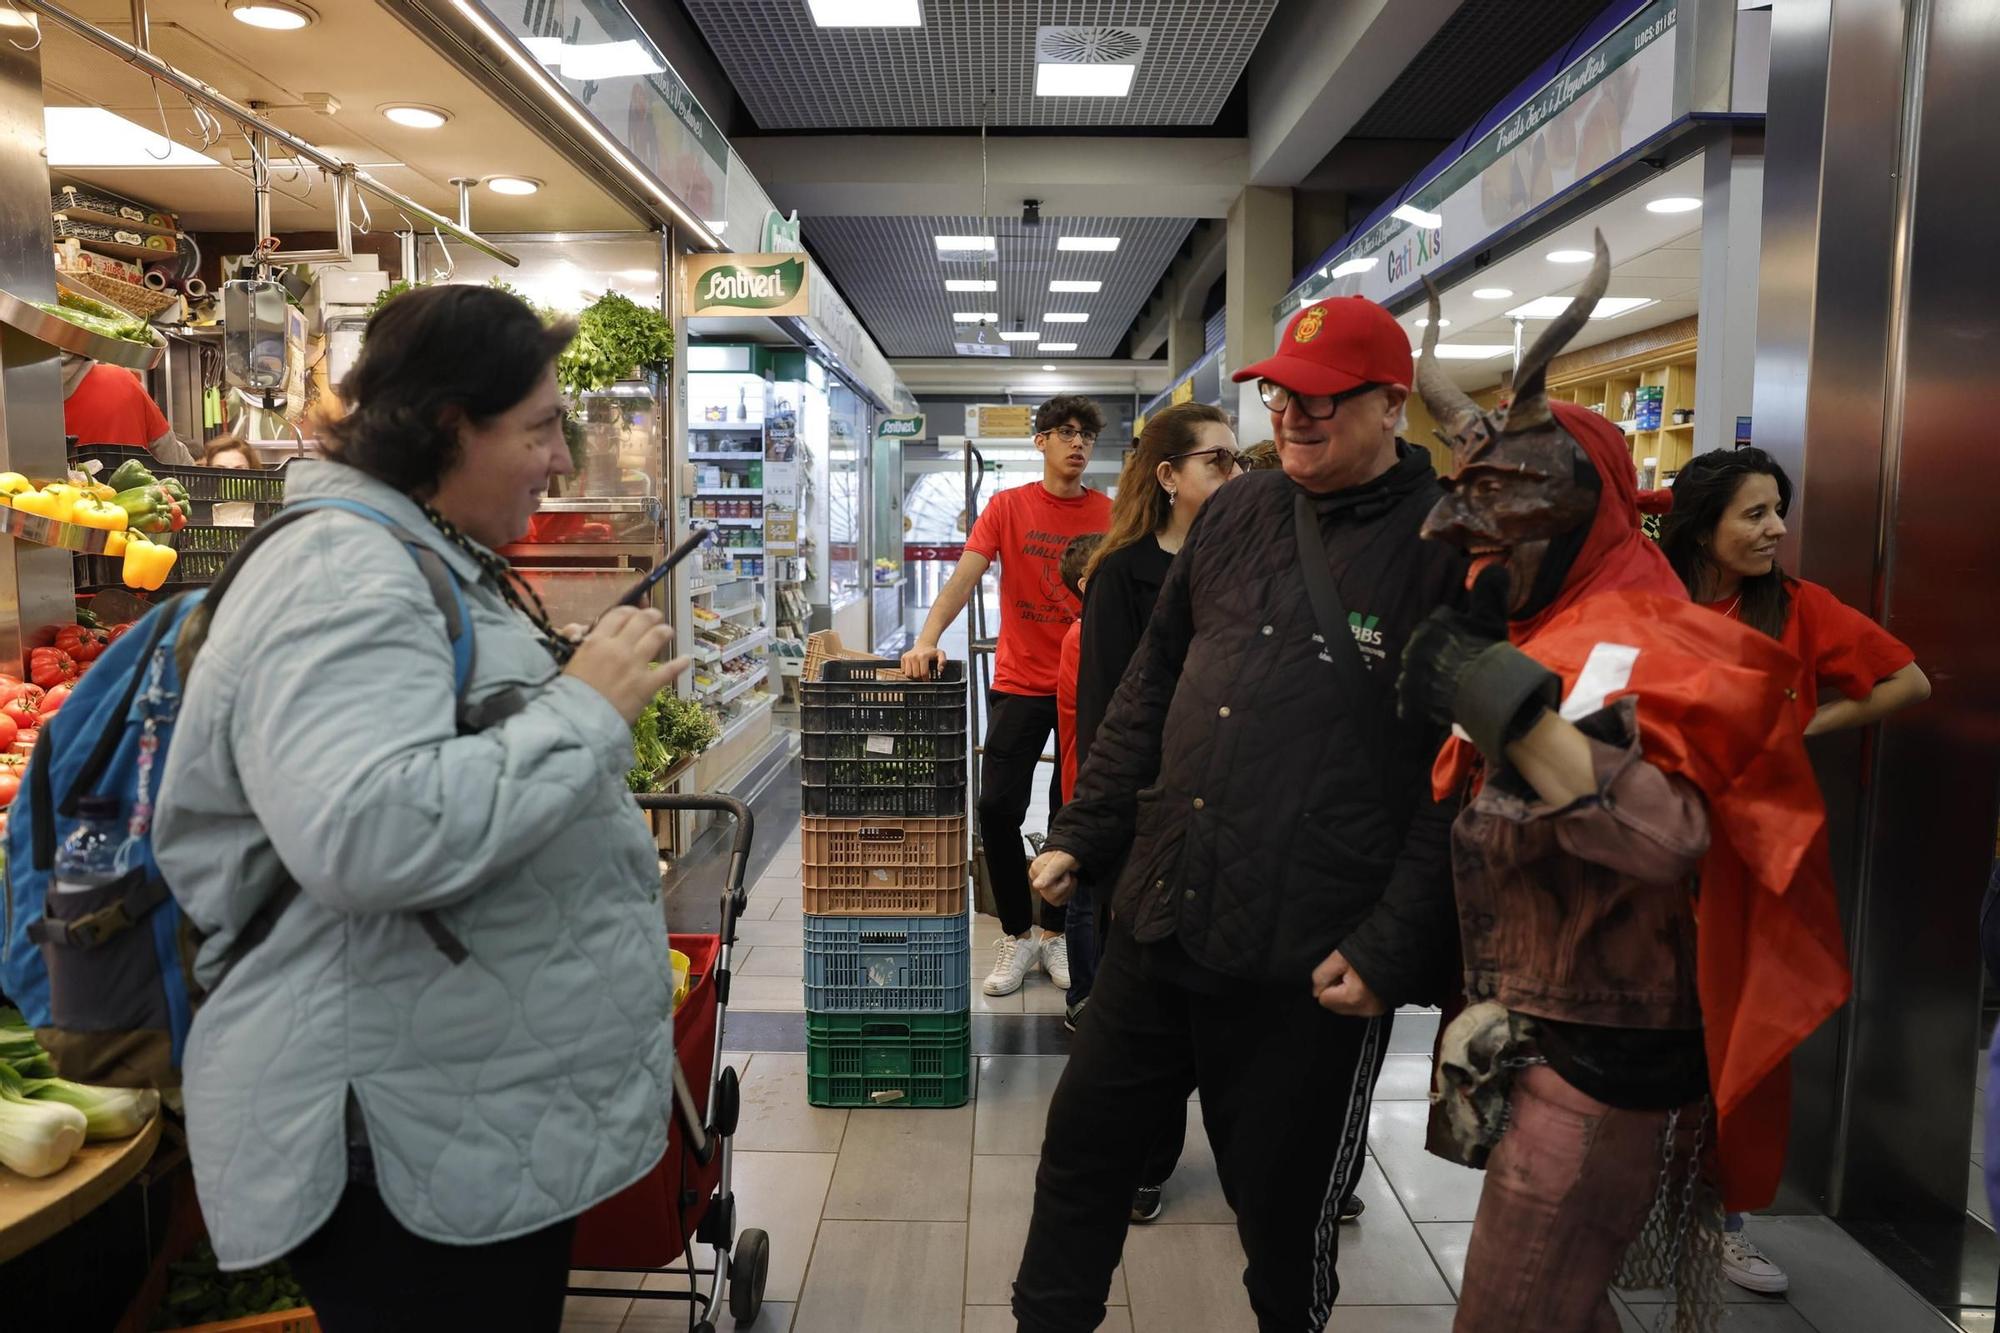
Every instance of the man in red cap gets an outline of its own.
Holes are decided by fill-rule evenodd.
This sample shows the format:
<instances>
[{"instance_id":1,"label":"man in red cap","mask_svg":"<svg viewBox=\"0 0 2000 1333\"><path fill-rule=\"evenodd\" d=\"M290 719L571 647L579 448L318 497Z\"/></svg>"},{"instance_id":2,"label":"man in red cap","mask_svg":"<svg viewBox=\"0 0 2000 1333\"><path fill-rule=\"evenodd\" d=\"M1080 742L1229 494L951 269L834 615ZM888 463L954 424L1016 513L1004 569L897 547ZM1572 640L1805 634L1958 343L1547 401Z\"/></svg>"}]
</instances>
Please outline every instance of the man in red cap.
<instances>
[{"instance_id":1,"label":"man in red cap","mask_svg":"<svg viewBox=\"0 0 2000 1333\"><path fill-rule=\"evenodd\" d=\"M1342 1201L1353 1193L1363 1166L1369 1103L1396 1005L1439 1001L1456 983L1455 925L1447 847L1453 808L1432 801L1427 770L1444 730L1430 719L1398 720L1392 690L1405 641L1430 612L1461 597L1464 555L1418 536L1438 491L1427 453L1396 438L1414 367L1408 337L1386 310L1360 297L1309 305L1290 324L1277 354L1236 374L1261 383L1283 469L1247 474L1205 503L1164 583L1148 629L1032 873L1045 900L1066 900L1078 875L1119 867L1108 948L1049 1114L1031 1223L1012 1308L1027 1333L1082 1333L1099 1325L1153 1128L1196 1091L1248 1262L1244 1281L1261 1330L1322 1330L1339 1289L1333 1265Z\"/></svg>"}]
</instances>

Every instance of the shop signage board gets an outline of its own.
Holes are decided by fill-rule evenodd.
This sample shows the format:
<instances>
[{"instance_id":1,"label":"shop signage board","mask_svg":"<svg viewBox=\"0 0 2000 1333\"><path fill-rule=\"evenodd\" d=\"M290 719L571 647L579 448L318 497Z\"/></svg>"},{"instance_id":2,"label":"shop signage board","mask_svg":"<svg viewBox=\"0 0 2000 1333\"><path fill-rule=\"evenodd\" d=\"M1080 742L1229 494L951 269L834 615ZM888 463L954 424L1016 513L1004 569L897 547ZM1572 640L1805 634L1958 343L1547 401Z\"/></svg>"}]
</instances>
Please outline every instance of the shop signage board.
<instances>
[{"instance_id":1,"label":"shop signage board","mask_svg":"<svg viewBox=\"0 0 2000 1333\"><path fill-rule=\"evenodd\" d=\"M799 507L799 483L800 469L796 462L767 461L764 465L763 475L767 513L778 509L796 511Z\"/></svg>"},{"instance_id":2,"label":"shop signage board","mask_svg":"<svg viewBox=\"0 0 2000 1333\"><path fill-rule=\"evenodd\" d=\"M788 219L773 208L766 214L762 232L761 246L763 251L773 253L795 253L804 251L802 240L802 225L795 209Z\"/></svg>"},{"instance_id":3,"label":"shop signage board","mask_svg":"<svg viewBox=\"0 0 2000 1333\"><path fill-rule=\"evenodd\" d=\"M765 528L765 542L767 554L773 557L789 557L798 555L798 514L791 510L767 510Z\"/></svg>"},{"instance_id":4,"label":"shop signage board","mask_svg":"<svg viewBox=\"0 0 2000 1333\"><path fill-rule=\"evenodd\" d=\"M691 254L681 262L685 310L689 317L739 316L804 316L810 312L810 260L803 255L770 253L738 254Z\"/></svg>"},{"instance_id":5,"label":"shop signage board","mask_svg":"<svg viewBox=\"0 0 2000 1333\"><path fill-rule=\"evenodd\" d=\"M991 439L1019 439L1032 437L1034 407L1026 405L986 405L971 405L967 409L967 434L972 437Z\"/></svg>"},{"instance_id":6,"label":"shop signage board","mask_svg":"<svg viewBox=\"0 0 2000 1333\"><path fill-rule=\"evenodd\" d=\"M478 0L491 19L519 39L600 125L691 211L704 220L722 217L730 162L730 148L715 121L667 62L620 0Z\"/></svg>"},{"instance_id":7,"label":"shop signage board","mask_svg":"<svg viewBox=\"0 0 2000 1333\"><path fill-rule=\"evenodd\" d=\"M1388 305L1397 302L1439 265L1475 252L1496 235L1652 139L1675 120L1675 38L1680 0L1654 0L1552 79L1484 137L1417 190L1403 204L1288 294L1273 313L1279 328L1304 304L1329 297L1359 294Z\"/></svg>"},{"instance_id":8,"label":"shop signage board","mask_svg":"<svg viewBox=\"0 0 2000 1333\"><path fill-rule=\"evenodd\" d=\"M876 433L878 439L908 440L923 438L927 418L921 414L911 416L896 416L884 417L878 424Z\"/></svg>"}]
</instances>

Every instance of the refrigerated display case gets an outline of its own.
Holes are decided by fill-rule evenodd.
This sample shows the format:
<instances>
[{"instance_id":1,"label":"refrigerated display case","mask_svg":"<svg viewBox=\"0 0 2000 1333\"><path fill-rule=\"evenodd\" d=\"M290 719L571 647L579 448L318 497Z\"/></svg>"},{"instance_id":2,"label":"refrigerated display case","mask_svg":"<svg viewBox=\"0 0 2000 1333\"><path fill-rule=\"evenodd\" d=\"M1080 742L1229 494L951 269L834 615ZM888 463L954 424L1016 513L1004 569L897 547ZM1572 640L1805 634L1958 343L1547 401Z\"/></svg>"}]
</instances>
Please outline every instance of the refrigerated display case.
<instances>
[{"instance_id":1,"label":"refrigerated display case","mask_svg":"<svg viewBox=\"0 0 2000 1333\"><path fill-rule=\"evenodd\" d=\"M715 535L701 553L701 568L690 583L695 695L712 711L721 732L720 750L764 719L771 705L769 646L773 638L766 524L778 497L771 493L770 436L783 430L783 412L763 375L747 370L688 372L687 458L694 478L683 509L688 525L709 527Z\"/></svg>"}]
</instances>

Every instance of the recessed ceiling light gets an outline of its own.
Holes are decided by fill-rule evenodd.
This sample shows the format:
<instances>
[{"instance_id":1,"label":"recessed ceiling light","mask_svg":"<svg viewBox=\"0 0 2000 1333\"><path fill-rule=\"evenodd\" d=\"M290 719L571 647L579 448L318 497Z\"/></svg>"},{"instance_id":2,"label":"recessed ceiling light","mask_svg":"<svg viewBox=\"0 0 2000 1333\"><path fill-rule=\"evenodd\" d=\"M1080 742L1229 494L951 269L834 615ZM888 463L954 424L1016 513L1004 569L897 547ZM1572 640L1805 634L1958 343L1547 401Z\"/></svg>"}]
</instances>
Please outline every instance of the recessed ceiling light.
<instances>
[{"instance_id":1,"label":"recessed ceiling light","mask_svg":"<svg viewBox=\"0 0 2000 1333\"><path fill-rule=\"evenodd\" d=\"M1098 280L1052 280L1049 285L1049 291L1059 293L1095 293L1100 292L1103 284Z\"/></svg>"},{"instance_id":2,"label":"recessed ceiling light","mask_svg":"<svg viewBox=\"0 0 2000 1333\"><path fill-rule=\"evenodd\" d=\"M1433 229L1441 227L1443 220L1441 214L1426 211L1409 204L1403 204L1393 210L1391 216L1424 228Z\"/></svg>"},{"instance_id":3,"label":"recessed ceiling light","mask_svg":"<svg viewBox=\"0 0 2000 1333\"><path fill-rule=\"evenodd\" d=\"M956 312L953 316L954 321L960 323L996 323L999 317L995 312Z\"/></svg>"},{"instance_id":4,"label":"recessed ceiling light","mask_svg":"<svg viewBox=\"0 0 2000 1333\"><path fill-rule=\"evenodd\" d=\"M1680 196L1671 196L1649 201L1645 206L1647 211L1658 214L1674 214L1694 211L1702 208L1702 200L1696 197Z\"/></svg>"},{"instance_id":5,"label":"recessed ceiling light","mask_svg":"<svg viewBox=\"0 0 2000 1333\"><path fill-rule=\"evenodd\" d=\"M1512 289L1501 287L1486 287L1473 290L1471 294L1475 299L1486 300L1499 300L1511 298L1514 294Z\"/></svg>"},{"instance_id":6,"label":"recessed ceiling light","mask_svg":"<svg viewBox=\"0 0 2000 1333\"><path fill-rule=\"evenodd\" d=\"M1329 272L1329 276L1337 278L1367 272L1377 266L1380 257L1367 257L1348 260L1332 268Z\"/></svg>"},{"instance_id":7,"label":"recessed ceiling light","mask_svg":"<svg viewBox=\"0 0 2000 1333\"><path fill-rule=\"evenodd\" d=\"M1042 335L1037 331L1001 331L1000 336L1003 340L1012 342L1019 341L1037 341Z\"/></svg>"},{"instance_id":8,"label":"recessed ceiling light","mask_svg":"<svg viewBox=\"0 0 2000 1333\"><path fill-rule=\"evenodd\" d=\"M807 0L816 25L822 27L921 27L923 22L919 0Z\"/></svg>"},{"instance_id":9,"label":"recessed ceiling light","mask_svg":"<svg viewBox=\"0 0 2000 1333\"><path fill-rule=\"evenodd\" d=\"M304 6L280 0L232 0L228 10L237 21L266 30L293 31L305 28L316 21L316 15Z\"/></svg>"},{"instance_id":10,"label":"recessed ceiling light","mask_svg":"<svg viewBox=\"0 0 2000 1333\"><path fill-rule=\"evenodd\" d=\"M489 177L483 182L490 190L503 195L525 196L535 194L541 187L541 182L536 179L501 175Z\"/></svg>"},{"instance_id":11,"label":"recessed ceiling light","mask_svg":"<svg viewBox=\"0 0 2000 1333\"><path fill-rule=\"evenodd\" d=\"M1436 349L1439 359L1462 360L1473 360L1488 359L1513 352L1514 348L1511 344L1440 344ZM1413 349L1413 356L1422 357L1422 348Z\"/></svg>"},{"instance_id":12,"label":"recessed ceiling light","mask_svg":"<svg viewBox=\"0 0 2000 1333\"><path fill-rule=\"evenodd\" d=\"M933 237L938 252L959 252L974 251L993 252L996 247L995 239L991 236L937 235Z\"/></svg>"},{"instance_id":13,"label":"recessed ceiling light","mask_svg":"<svg viewBox=\"0 0 2000 1333\"><path fill-rule=\"evenodd\" d=\"M381 114L392 122L405 127L425 130L440 128L451 119L450 113L441 108L419 104L390 104L379 108Z\"/></svg>"},{"instance_id":14,"label":"recessed ceiling light","mask_svg":"<svg viewBox=\"0 0 2000 1333\"><path fill-rule=\"evenodd\" d=\"M989 279L948 279L945 283L946 290L952 292L993 292L997 290L997 281Z\"/></svg>"},{"instance_id":15,"label":"recessed ceiling light","mask_svg":"<svg viewBox=\"0 0 2000 1333\"><path fill-rule=\"evenodd\" d=\"M1525 319L1552 319L1562 314L1571 305L1571 298L1558 296L1545 296L1507 311L1510 317ZM1618 297L1600 298L1589 316L1594 319L1611 318L1656 303L1656 298Z\"/></svg>"},{"instance_id":16,"label":"recessed ceiling light","mask_svg":"<svg viewBox=\"0 0 2000 1333\"><path fill-rule=\"evenodd\" d=\"M1428 327L1431 321L1427 317L1419 318L1416 322L1416 327L1420 328L1424 328ZM1452 321L1447 318L1442 318L1437 322L1440 328L1451 327Z\"/></svg>"},{"instance_id":17,"label":"recessed ceiling light","mask_svg":"<svg viewBox=\"0 0 2000 1333\"><path fill-rule=\"evenodd\" d=\"M1123 97L1129 95L1136 67L1129 64L1094 64L1038 63L1036 69L1036 95L1044 97Z\"/></svg>"},{"instance_id":18,"label":"recessed ceiling light","mask_svg":"<svg viewBox=\"0 0 2000 1333\"><path fill-rule=\"evenodd\" d=\"M1060 251L1077 251L1110 252L1117 250L1122 239L1118 237L1092 237L1066 236L1058 239L1056 248Z\"/></svg>"},{"instance_id":19,"label":"recessed ceiling light","mask_svg":"<svg viewBox=\"0 0 2000 1333\"><path fill-rule=\"evenodd\" d=\"M141 125L97 107L46 107L44 112L47 165L51 167L173 167L212 168L222 164L190 147L172 141Z\"/></svg>"},{"instance_id":20,"label":"recessed ceiling light","mask_svg":"<svg viewBox=\"0 0 2000 1333\"><path fill-rule=\"evenodd\" d=\"M1044 352L1074 352L1077 348L1077 343L1043 343L1038 345L1037 350Z\"/></svg>"},{"instance_id":21,"label":"recessed ceiling light","mask_svg":"<svg viewBox=\"0 0 2000 1333\"><path fill-rule=\"evenodd\" d=\"M1053 364L1043 364L1040 369L1044 372L1055 372L1058 368Z\"/></svg>"},{"instance_id":22,"label":"recessed ceiling light","mask_svg":"<svg viewBox=\"0 0 2000 1333\"><path fill-rule=\"evenodd\" d=\"M1043 323L1080 323L1087 322L1089 318L1088 313L1075 312L1059 313L1046 313L1043 317Z\"/></svg>"},{"instance_id":23,"label":"recessed ceiling light","mask_svg":"<svg viewBox=\"0 0 2000 1333\"><path fill-rule=\"evenodd\" d=\"M1593 251L1577 249L1559 249L1547 253L1545 257L1547 261L1559 264L1574 264L1591 262L1596 257Z\"/></svg>"}]
</instances>

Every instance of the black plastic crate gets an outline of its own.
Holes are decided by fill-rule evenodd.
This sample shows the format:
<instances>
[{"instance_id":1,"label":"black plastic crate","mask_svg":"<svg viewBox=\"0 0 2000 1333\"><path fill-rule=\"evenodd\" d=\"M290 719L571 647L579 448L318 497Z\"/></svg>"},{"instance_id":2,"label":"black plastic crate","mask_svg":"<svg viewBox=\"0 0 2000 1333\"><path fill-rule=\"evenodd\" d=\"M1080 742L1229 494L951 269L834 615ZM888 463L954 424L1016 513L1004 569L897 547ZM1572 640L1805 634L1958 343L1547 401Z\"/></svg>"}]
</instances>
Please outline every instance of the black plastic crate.
<instances>
[{"instance_id":1,"label":"black plastic crate","mask_svg":"<svg viewBox=\"0 0 2000 1333\"><path fill-rule=\"evenodd\" d=\"M967 729L967 703L964 662L948 662L939 678L926 681L906 680L893 663L832 659L823 664L821 680L801 683L801 730L806 734L963 736Z\"/></svg>"},{"instance_id":2,"label":"black plastic crate","mask_svg":"<svg viewBox=\"0 0 2000 1333\"><path fill-rule=\"evenodd\" d=\"M858 786L803 786L801 792L803 814L808 816L850 818L874 817L909 818L943 818L966 815L967 793L964 781L952 785L876 787Z\"/></svg>"},{"instance_id":3,"label":"black plastic crate","mask_svg":"<svg viewBox=\"0 0 2000 1333\"><path fill-rule=\"evenodd\" d=\"M154 594L162 599L177 590L211 584L221 573L233 553L229 551L181 551L169 576L169 582ZM124 586L122 577L123 557L78 554L74 558L74 581L80 591Z\"/></svg>"},{"instance_id":4,"label":"black plastic crate","mask_svg":"<svg viewBox=\"0 0 2000 1333\"><path fill-rule=\"evenodd\" d=\"M963 763L966 757L967 739L965 731L961 729L939 734L919 733L804 732L801 737L803 758L808 762L823 760L915 760Z\"/></svg>"},{"instance_id":5,"label":"black plastic crate","mask_svg":"<svg viewBox=\"0 0 2000 1333\"><path fill-rule=\"evenodd\" d=\"M260 523L274 515L284 502L288 464L275 468L238 469L166 464L157 460L144 446L81 444L70 451L71 467L78 468L92 459L100 463L99 479L107 479L124 462L137 460L158 479L176 479L186 489L193 511L188 517L193 524L212 523L214 503L247 502L255 505L254 519Z\"/></svg>"}]
</instances>

